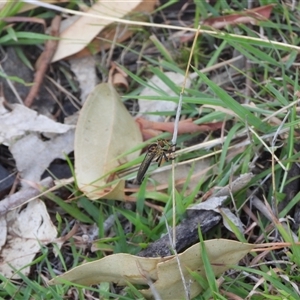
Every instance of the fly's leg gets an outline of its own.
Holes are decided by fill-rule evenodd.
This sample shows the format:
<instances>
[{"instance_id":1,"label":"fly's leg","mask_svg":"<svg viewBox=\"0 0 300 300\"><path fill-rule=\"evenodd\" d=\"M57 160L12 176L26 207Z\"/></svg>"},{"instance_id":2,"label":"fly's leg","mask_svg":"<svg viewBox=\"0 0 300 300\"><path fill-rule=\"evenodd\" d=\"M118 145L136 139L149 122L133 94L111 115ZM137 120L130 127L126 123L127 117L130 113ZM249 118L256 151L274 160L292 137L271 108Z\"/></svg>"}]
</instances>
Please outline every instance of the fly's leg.
<instances>
[{"instance_id":1,"label":"fly's leg","mask_svg":"<svg viewBox=\"0 0 300 300\"><path fill-rule=\"evenodd\" d=\"M166 158L164 159L167 161L171 160L175 160L174 153L176 150L175 151L176 144L169 144L169 148L167 151L166 149L164 154ZM165 153L169 154L168 155L168 156L167 158Z\"/></svg>"},{"instance_id":2,"label":"fly's leg","mask_svg":"<svg viewBox=\"0 0 300 300\"><path fill-rule=\"evenodd\" d=\"M159 156L157 160L155 161L158 162L158 166L159 168L161 164L164 157L164 151L163 154Z\"/></svg>"},{"instance_id":3,"label":"fly's leg","mask_svg":"<svg viewBox=\"0 0 300 300\"><path fill-rule=\"evenodd\" d=\"M171 156L171 154L174 152L171 150L165 150L167 149L163 150L161 154L156 160L157 163L158 161L158 166L159 168L163 160L165 160L167 162L171 160L173 160L176 158Z\"/></svg>"},{"instance_id":4,"label":"fly's leg","mask_svg":"<svg viewBox=\"0 0 300 300\"><path fill-rule=\"evenodd\" d=\"M161 164L163 159L167 162L169 161L169 160L164 150L161 155L160 155L156 161L158 162L158 166L159 168Z\"/></svg>"}]
</instances>

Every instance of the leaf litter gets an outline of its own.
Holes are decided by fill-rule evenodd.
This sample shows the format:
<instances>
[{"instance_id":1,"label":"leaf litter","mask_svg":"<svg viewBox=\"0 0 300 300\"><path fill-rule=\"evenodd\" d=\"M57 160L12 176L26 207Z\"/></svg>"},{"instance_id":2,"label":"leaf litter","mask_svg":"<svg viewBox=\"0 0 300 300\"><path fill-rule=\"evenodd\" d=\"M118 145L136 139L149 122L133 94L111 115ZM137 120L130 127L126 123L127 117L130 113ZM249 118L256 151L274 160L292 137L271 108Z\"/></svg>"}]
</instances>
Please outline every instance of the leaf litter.
<instances>
[{"instance_id":1,"label":"leaf litter","mask_svg":"<svg viewBox=\"0 0 300 300\"><path fill-rule=\"evenodd\" d=\"M109 172L125 161L133 160L137 154L120 157L124 152L132 150L135 145L141 144L141 137L138 130L134 129L133 139L129 132L134 128L132 118L127 118L125 111L117 94L111 86L105 84L96 87L89 97L81 115L81 120L77 128L77 139L74 144L79 154L75 162L76 174L79 179L79 187L91 199L102 198L124 200L124 182L118 181L108 188L104 186L114 181L114 177L107 176ZM173 299L182 293L181 278L178 274L178 267L177 262L174 258L142 259L126 254L115 254L102 259L76 268L51 281L51 283L58 283L60 277L77 283L94 284L107 280L125 285L125 281L147 284L146 277L154 281L154 285L164 299ZM6 229L11 228L14 232L7 230L7 236L1 236L0 243L3 247L3 253L5 253L5 243L16 231L18 236L23 236L25 240L16 240L16 244L26 243L31 239L36 240L36 236L45 243L52 242L57 233L51 222L45 222L49 227L42 228L41 224L48 218L47 212L39 200L33 200L21 209L17 208L7 214L9 226L0 218L1 225ZM223 240L205 241L212 266L216 265L215 274L219 274L228 269L229 264L235 264L254 247L253 245ZM33 162L29 159L27 164L21 165L16 158L20 155L19 151L13 149L14 145L17 149L31 144L39 145L37 133L25 133L21 128L15 132L7 134L3 132L3 140L10 146L17 163L17 167L25 179L37 182L40 178L41 170L47 167L46 160L39 170L26 171ZM189 271L195 271L202 275L203 265L197 263L201 262L199 255L199 243L178 255L184 267L185 276L192 281L191 294L194 296L199 294L201 289L190 276ZM66 132L59 133L50 130L50 142L37 146L37 152L32 153L37 156L39 151L49 155L49 162L65 151L73 148L62 148L60 138L72 144L73 128L69 128ZM253 22L255 17L247 12L248 18L237 16L211 20L217 27L223 22L233 24L237 22ZM206 203L200 204L197 209L205 209L216 210L229 197L215 194L217 204L210 198L206 201L211 201L210 206ZM19 222L29 222L33 217L35 211L37 216L28 231L22 231ZM98 93L105 99L112 103L101 105L95 101L93 93ZM170 110L174 109L174 103L167 102L173 106L165 107L162 102L154 111ZM153 294L148 290L141 290L144 296L150 298ZM117 116L124 117L126 125L118 123ZM115 126L121 128L121 135L116 134L117 130L108 131ZM57 151L51 148L51 143L57 143L58 147ZM107 112L111 112L112 122L106 118ZM10 269L2 272L15 276ZM37 251L36 243L30 244L34 249L33 253ZM127 145L118 148L116 141ZM154 271L147 269L149 261ZM130 139L132 143L126 144L125 137ZM96 148L99 152L89 151L89 148ZM25 268L22 272L27 275L29 270ZM102 274L104 268L112 273L108 275L106 271ZM148 111L142 107L141 111L146 114ZM42 235L46 229L50 235ZM12 142L17 136L18 142ZM10 262L14 259L8 256ZM41 129L38 133L45 133ZM107 140L107 144L100 144ZM120 158L117 162L114 157ZM21 268L20 264L15 268ZM135 270L134 274L129 271ZM103 160L108 163L99 162ZM49 147L49 152L45 151ZM105 265L105 260L109 262ZM31 135L30 139L25 140ZM66 138L68 133L70 137Z\"/></svg>"}]
</instances>

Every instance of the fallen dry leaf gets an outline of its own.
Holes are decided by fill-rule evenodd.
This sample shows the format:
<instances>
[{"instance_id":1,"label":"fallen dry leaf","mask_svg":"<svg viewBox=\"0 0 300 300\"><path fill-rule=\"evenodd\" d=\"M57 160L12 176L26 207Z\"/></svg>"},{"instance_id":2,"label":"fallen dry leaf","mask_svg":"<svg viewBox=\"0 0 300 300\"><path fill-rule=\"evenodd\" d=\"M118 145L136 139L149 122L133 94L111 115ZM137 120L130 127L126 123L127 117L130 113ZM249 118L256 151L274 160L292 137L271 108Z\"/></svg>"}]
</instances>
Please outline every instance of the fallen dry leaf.
<instances>
[{"instance_id":1,"label":"fallen dry leaf","mask_svg":"<svg viewBox=\"0 0 300 300\"><path fill-rule=\"evenodd\" d=\"M138 102L139 106L139 112L137 117L141 117L148 120L156 122L162 122L165 120L165 116L148 114L153 112L172 111L174 112L177 106L177 103L172 101L158 100L149 100L142 98L145 96L156 96L161 98L163 94L170 96L178 96L178 94L174 91L160 78L156 74L148 80L147 85L142 91L139 98ZM176 85L180 87L184 84L185 76L181 74L173 72L164 72L164 75ZM191 84L190 78L187 78L185 85L185 88L189 88Z\"/></svg>"},{"instance_id":2,"label":"fallen dry leaf","mask_svg":"<svg viewBox=\"0 0 300 300\"><path fill-rule=\"evenodd\" d=\"M63 159L71 152L74 150L74 129L72 129L63 134L55 135L48 140L44 140L39 136L35 134L29 134L19 139L13 144L10 146L10 150L16 162L17 168L21 175L22 179L29 181L38 182L46 169L48 168L52 161L58 158ZM25 185L25 180L21 182Z\"/></svg>"},{"instance_id":3,"label":"fallen dry leaf","mask_svg":"<svg viewBox=\"0 0 300 300\"><path fill-rule=\"evenodd\" d=\"M271 4L263 6L252 9L246 10L242 12L235 14L228 15L224 16L209 18L204 21L202 25L206 25L212 27L216 29L220 29L223 28L228 25L243 24L257 24L258 21L267 20L270 18L270 15L275 4Z\"/></svg>"},{"instance_id":4,"label":"fallen dry leaf","mask_svg":"<svg viewBox=\"0 0 300 300\"><path fill-rule=\"evenodd\" d=\"M47 117L38 113L31 109L19 104L12 105L12 111L6 110L0 101L0 142L8 146L16 162L17 169L21 174L22 179L38 182L41 176L53 160L57 158L65 159L65 155L73 151L74 143L74 126L58 123ZM48 141L41 138L40 133L48 138ZM26 181L22 181L23 186Z\"/></svg>"},{"instance_id":5,"label":"fallen dry leaf","mask_svg":"<svg viewBox=\"0 0 300 300\"><path fill-rule=\"evenodd\" d=\"M156 122L147 120L143 118L136 118L136 122L137 122L143 135L143 139L146 140L156 136L164 132L168 132L173 133L174 129L174 122ZM187 119L179 122L178 125L178 134L192 133L199 132L210 131L214 131L222 128L223 122L208 123L199 125L194 123L192 119Z\"/></svg>"},{"instance_id":6,"label":"fallen dry leaf","mask_svg":"<svg viewBox=\"0 0 300 300\"><path fill-rule=\"evenodd\" d=\"M101 282L113 282L119 285L126 285L126 281L135 284L147 284L147 276L153 282L153 286L162 299L184 299L185 296L177 261L175 256L152 258L145 258L121 253L108 256L99 260L81 265L51 280L49 284L58 284L63 280L85 285L99 284ZM232 265L236 265L245 255L255 247L255 245L222 239L204 241L209 260L216 276L229 269ZM195 272L205 277L205 270L201 256L201 249L200 243L194 245L182 253L178 255L185 280L189 283L189 287L191 298L197 296L201 292L202 288L189 272ZM152 298L152 293L150 289L140 291L147 299Z\"/></svg>"},{"instance_id":7,"label":"fallen dry leaf","mask_svg":"<svg viewBox=\"0 0 300 300\"><path fill-rule=\"evenodd\" d=\"M77 182L80 189L91 199L98 199L104 197L107 199L124 200L124 180L118 181L111 186L104 188L105 185L113 179L107 174L123 163L134 159L138 157L140 153L134 152L122 157L118 158L126 152L132 149L142 142L140 130L125 107L111 84L103 83L97 86L87 99L80 113L75 135L75 169Z\"/></svg>"},{"instance_id":8,"label":"fallen dry leaf","mask_svg":"<svg viewBox=\"0 0 300 300\"><path fill-rule=\"evenodd\" d=\"M80 51L70 57L80 57L89 56L93 53L97 53L104 50L110 49L112 46L112 41L119 43L121 43L129 38L136 32L137 28L131 25L131 26L120 24L116 25L112 24L103 29L93 40L89 45ZM129 15L133 21L145 21L150 13L154 10L157 1L153 0L136 0L136 5L139 1L140 4L133 9L130 14L125 17L128 19ZM125 4L129 2L124 1Z\"/></svg>"},{"instance_id":9,"label":"fallen dry leaf","mask_svg":"<svg viewBox=\"0 0 300 300\"><path fill-rule=\"evenodd\" d=\"M28 186L25 188L23 188L17 192L13 194L6 197L0 201L0 217L4 216L5 215L10 211L14 210L19 207L35 199L37 199L40 194L42 189L46 189L50 188L53 184L53 182L52 178L48 177L47 177L34 186Z\"/></svg>"},{"instance_id":10,"label":"fallen dry leaf","mask_svg":"<svg viewBox=\"0 0 300 300\"><path fill-rule=\"evenodd\" d=\"M49 243L53 241L57 235L57 231L50 218L44 203L39 200L33 200L27 204L12 211L8 212L6 216L1 216L0 219L1 229L0 240L2 245L1 252L0 273L6 277L15 279L19 279L20 277L14 270L14 268L26 276L29 274L31 261L33 260L37 252L40 251L41 246Z\"/></svg>"},{"instance_id":11,"label":"fallen dry leaf","mask_svg":"<svg viewBox=\"0 0 300 300\"><path fill-rule=\"evenodd\" d=\"M95 86L99 83L99 80L96 73L96 65L95 58L92 56L88 56L86 57L76 58L72 58L68 60L71 69L74 73L76 78L79 82L81 95L80 99L82 104L85 102L88 96L93 90Z\"/></svg>"},{"instance_id":12,"label":"fallen dry leaf","mask_svg":"<svg viewBox=\"0 0 300 300\"><path fill-rule=\"evenodd\" d=\"M74 128L74 126L63 124L56 122L49 118L43 115L39 114L35 111L28 108L23 105L17 104L12 105L12 111L7 110L3 105L3 101L0 101L0 144L4 144L9 146L15 142L15 140L28 134L28 132L33 133L54 134L52 133L61 134L65 133Z\"/></svg>"},{"instance_id":13,"label":"fallen dry leaf","mask_svg":"<svg viewBox=\"0 0 300 300\"><path fill-rule=\"evenodd\" d=\"M82 50L101 32L101 35L97 37L97 44L90 45L90 49L94 49L95 52L105 48L105 45L111 47L111 41L109 44L107 40L113 41L116 33L116 28L105 28L115 22L113 21L105 19L101 19L101 16L116 18L121 18L128 17L129 13L134 16L134 14L153 11L156 1L152 0L142 1L124 1L112 0L110 1L98 1L85 13L99 16L99 18L94 18L89 15L81 17L72 16L73 22L70 23L68 19L69 26L62 31L60 35L61 39L59 43L58 48L52 60L54 62L77 53ZM128 28L121 25L118 28L119 35L116 41L120 42L129 37L132 33L127 30ZM90 51L86 51L83 55L86 54L90 55Z\"/></svg>"},{"instance_id":14,"label":"fallen dry leaf","mask_svg":"<svg viewBox=\"0 0 300 300\"><path fill-rule=\"evenodd\" d=\"M129 84L127 78L128 77L126 73L118 66L113 62L111 63L111 67L109 71L109 75L108 82L113 84L114 87L121 87L126 89L127 91L129 87Z\"/></svg>"}]
</instances>

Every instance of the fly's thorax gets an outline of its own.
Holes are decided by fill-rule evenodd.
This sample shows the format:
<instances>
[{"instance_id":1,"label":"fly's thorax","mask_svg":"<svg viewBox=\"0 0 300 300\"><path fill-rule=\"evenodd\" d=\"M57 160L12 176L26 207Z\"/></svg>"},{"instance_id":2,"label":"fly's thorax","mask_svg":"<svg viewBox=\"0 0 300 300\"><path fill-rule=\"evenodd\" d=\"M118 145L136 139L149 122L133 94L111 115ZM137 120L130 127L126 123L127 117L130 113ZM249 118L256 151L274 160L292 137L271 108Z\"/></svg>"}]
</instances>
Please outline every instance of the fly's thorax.
<instances>
[{"instance_id":1,"label":"fly's thorax","mask_svg":"<svg viewBox=\"0 0 300 300\"><path fill-rule=\"evenodd\" d=\"M152 143L154 144L150 144L147 150L149 152L156 152L158 149L159 148L157 143Z\"/></svg>"}]
</instances>

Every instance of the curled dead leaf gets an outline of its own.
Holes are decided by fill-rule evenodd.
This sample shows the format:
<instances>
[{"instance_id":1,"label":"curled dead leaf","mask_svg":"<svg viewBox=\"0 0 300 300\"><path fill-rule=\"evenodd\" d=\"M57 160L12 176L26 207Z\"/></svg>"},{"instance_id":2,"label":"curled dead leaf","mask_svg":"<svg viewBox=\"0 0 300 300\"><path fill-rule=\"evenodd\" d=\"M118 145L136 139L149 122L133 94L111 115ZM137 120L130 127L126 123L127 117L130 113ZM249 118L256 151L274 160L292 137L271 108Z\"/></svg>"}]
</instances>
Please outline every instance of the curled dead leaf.
<instances>
[{"instance_id":1,"label":"curled dead leaf","mask_svg":"<svg viewBox=\"0 0 300 300\"><path fill-rule=\"evenodd\" d=\"M116 87L121 87L126 89L127 91L129 87L129 86L127 78L128 77L126 73L114 63L112 61L111 66L111 68L109 72L109 77L108 82L112 84Z\"/></svg>"},{"instance_id":2,"label":"curled dead leaf","mask_svg":"<svg viewBox=\"0 0 300 300\"><path fill-rule=\"evenodd\" d=\"M268 20L270 17L270 15L275 4L271 4L263 6L252 9L246 10L242 12L235 14L228 15L224 16L209 18L204 21L203 24L204 25L210 26L216 29L220 29L223 28L228 25L243 24L257 24L258 21L264 20Z\"/></svg>"},{"instance_id":3,"label":"curled dead leaf","mask_svg":"<svg viewBox=\"0 0 300 300\"><path fill-rule=\"evenodd\" d=\"M143 118L137 118L135 120L138 124L142 132L144 140L150 139L148 136L153 137L164 132L168 132L172 133L174 130L174 122L156 122L147 120ZM208 123L199 125L194 123L192 119L188 119L179 121L178 128L178 134L193 133L197 132L210 131L214 131L222 128L223 122Z\"/></svg>"}]
</instances>

